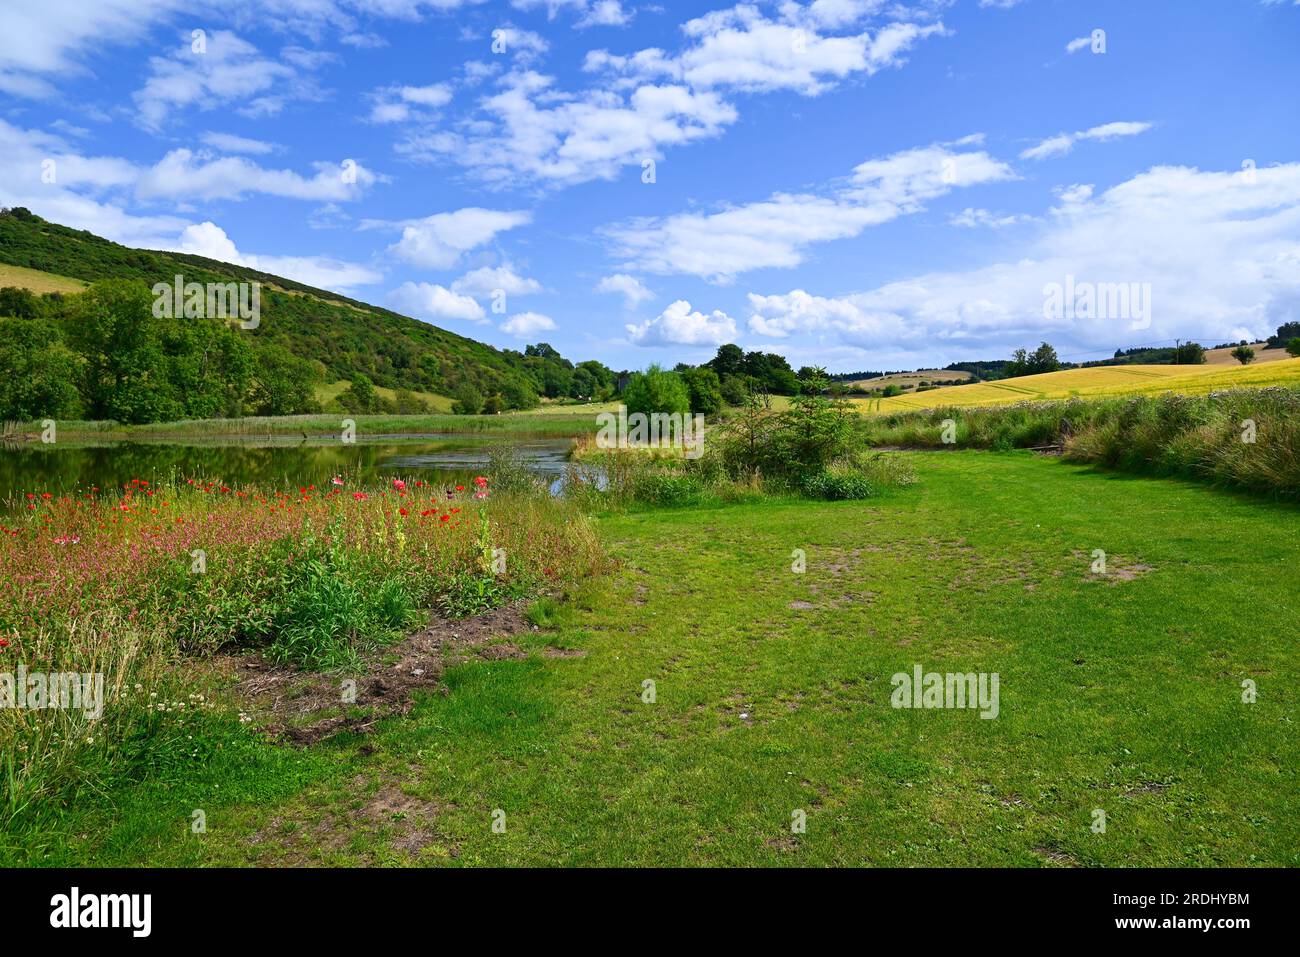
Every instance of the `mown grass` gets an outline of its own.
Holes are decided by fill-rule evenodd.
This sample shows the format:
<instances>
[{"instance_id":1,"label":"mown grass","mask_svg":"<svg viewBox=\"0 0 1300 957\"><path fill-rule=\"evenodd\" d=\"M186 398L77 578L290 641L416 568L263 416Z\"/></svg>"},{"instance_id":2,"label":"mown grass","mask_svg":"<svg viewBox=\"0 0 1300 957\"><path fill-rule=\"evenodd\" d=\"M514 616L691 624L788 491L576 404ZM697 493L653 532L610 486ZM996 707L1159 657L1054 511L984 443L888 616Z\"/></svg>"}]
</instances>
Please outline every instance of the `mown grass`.
<instances>
[{"instance_id":1,"label":"mown grass","mask_svg":"<svg viewBox=\"0 0 1300 957\"><path fill-rule=\"evenodd\" d=\"M1300 751L1293 637L1300 625L1297 509L1175 480L1139 479L1028 454L913 453L919 483L861 503L771 499L751 504L608 514L598 528L621 569L571 588L565 602L542 602L532 620L551 629L515 639L536 654L526 660L473 663L450 672L447 695L434 695L364 739L347 735L303 751L258 744L245 728L211 733L212 760L165 768L61 814L11 846L20 860L115 865L391 864L396 865L902 865L1119 866L1300 865ZM965 711L892 709L890 676L916 664L929 670L999 672L1002 704L996 721ZM367 811L386 788L410 806L378 817ZM1107 551L1114 576L1092 574L1093 549ZM195 808L207 810L207 834L190 832ZM791 833L795 810L807 812L807 833ZM1258 684L1258 701L1242 703L1245 679ZM795 548L806 552L806 572L791 571ZM551 646L586 653L582 658L543 654ZM1104 834L1092 829L1097 809L1107 812ZM642 701L647 679L656 683L654 704ZM491 828L497 809L505 812L505 831Z\"/></svg>"},{"instance_id":2,"label":"mown grass","mask_svg":"<svg viewBox=\"0 0 1300 957\"><path fill-rule=\"evenodd\" d=\"M1244 389L1300 385L1300 359L1285 359L1279 361L1226 368L1219 365L1177 366L1173 365L1143 365L1096 367L1074 369L997 381L975 383L880 399L853 399L855 406L865 414L892 414L943 407L971 408L1075 398L1094 399L1135 396L1155 396L1166 392L1195 395L1230 389Z\"/></svg>"}]
</instances>

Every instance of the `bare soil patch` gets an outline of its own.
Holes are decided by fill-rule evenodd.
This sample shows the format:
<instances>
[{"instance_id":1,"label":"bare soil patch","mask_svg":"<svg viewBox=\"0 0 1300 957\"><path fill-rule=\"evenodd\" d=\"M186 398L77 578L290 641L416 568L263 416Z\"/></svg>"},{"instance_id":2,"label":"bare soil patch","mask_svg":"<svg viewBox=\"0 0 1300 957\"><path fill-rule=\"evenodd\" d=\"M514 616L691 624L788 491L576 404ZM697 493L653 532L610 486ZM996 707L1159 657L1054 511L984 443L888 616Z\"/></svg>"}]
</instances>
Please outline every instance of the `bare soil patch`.
<instances>
[{"instance_id":1,"label":"bare soil patch","mask_svg":"<svg viewBox=\"0 0 1300 957\"><path fill-rule=\"evenodd\" d=\"M303 672L288 666L274 664L259 654L231 656L219 664L235 677L235 693L271 738L306 746L343 731L366 733L382 718L409 712L417 692L446 691L440 679L447 668L473 660L499 660L524 657L525 651L508 639L537 629L525 620L522 603L514 603L470 618L455 620L434 617L428 625L397 643L364 655L357 670L327 675Z\"/></svg>"}]
</instances>

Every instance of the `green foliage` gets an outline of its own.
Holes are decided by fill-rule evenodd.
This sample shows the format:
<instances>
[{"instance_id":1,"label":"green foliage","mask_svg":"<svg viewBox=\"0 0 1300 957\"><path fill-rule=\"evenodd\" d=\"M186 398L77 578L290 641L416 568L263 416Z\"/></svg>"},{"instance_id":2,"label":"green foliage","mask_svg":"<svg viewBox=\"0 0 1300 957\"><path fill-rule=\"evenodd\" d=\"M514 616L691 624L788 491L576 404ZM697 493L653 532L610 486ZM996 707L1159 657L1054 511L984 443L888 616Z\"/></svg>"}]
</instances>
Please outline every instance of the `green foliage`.
<instances>
[{"instance_id":1,"label":"green foliage","mask_svg":"<svg viewBox=\"0 0 1300 957\"><path fill-rule=\"evenodd\" d=\"M454 402L452 408L453 413L460 415L479 415L483 410L485 399L481 392L471 384L465 383L456 390Z\"/></svg>"},{"instance_id":2,"label":"green foliage","mask_svg":"<svg viewBox=\"0 0 1300 957\"><path fill-rule=\"evenodd\" d=\"M686 384L678 373L665 371L658 364L652 364L645 373L635 373L624 391L623 400L630 414L674 413L687 414L690 410L690 399Z\"/></svg>"},{"instance_id":3,"label":"green foliage","mask_svg":"<svg viewBox=\"0 0 1300 957\"><path fill-rule=\"evenodd\" d=\"M35 318L41 314L37 299L29 290L15 287L0 288L0 317Z\"/></svg>"},{"instance_id":4,"label":"green foliage","mask_svg":"<svg viewBox=\"0 0 1300 957\"><path fill-rule=\"evenodd\" d=\"M1288 354L1293 357L1300 357L1300 337L1294 337L1287 342L1285 347Z\"/></svg>"},{"instance_id":5,"label":"green foliage","mask_svg":"<svg viewBox=\"0 0 1300 957\"><path fill-rule=\"evenodd\" d=\"M1207 361L1205 348L1201 344L1193 342L1181 343L1175 350L1173 362L1177 365L1192 365L1203 364Z\"/></svg>"},{"instance_id":6,"label":"green foliage","mask_svg":"<svg viewBox=\"0 0 1300 957\"><path fill-rule=\"evenodd\" d=\"M64 345L58 328L48 321L35 319L0 318L0 421L29 421L47 417L59 419L78 416L80 412L80 397L74 384L78 375L77 357Z\"/></svg>"},{"instance_id":7,"label":"green foliage","mask_svg":"<svg viewBox=\"0 0 1300 957\"><path fill-rule=\"evenodd\" d=\"M683 370L680 374L687 388L691 412L712 416L722 409L723 402L721 384L716 372L708 366Z\"/></svg>"},{"instance_id":8,"label":"green foliage","mask_svg":"<svg viewBox=\"0 0 1300 957\"><path fill-rule=\"evenodd\" d=\"M171 283L179 273L188 282L261 282L261 322L256 330L240 330L255 349L269 344L318 367L312 381L353 380L358 374L367 376L375 386L452 396L466 383L485 395L499 394L506 409L524 409L536 406L538 393L564 397L572 392L573 366L546 343L526 354L491 347L376 306L256 270L191 255L130 249L90 234L45 221L22 208L0 211L0 262L94 282L105 280L137 280L147 289L157 282ZM137 366L119 385L115 406L132 417L121 421L157 421L151 416L189 416L182 401L151 403L145 395L128 396L144 372L152 379L153 365L139 366L149 348L143 341L132 360ZM270 407L283 414L313 411L309 392L279 379L270 383L246 383L257 395L248 402L252 408ZM33 310L33 299L25 290L0 294L0 316L7 310L25 316ZM62 315L80 295L64 297L44 296L34 302L38 315L53 309ZM599 363L583 364L607 389L611 372ZM102 408L109 404L102 396L95 400L83 394L87 407ZM295 409L283 405L289 399L301 402ZM283 373L283 362L270 363Z\"/></svg>"},{"instance_id":9,"label":"green foliage","mask_svg":"<svg viewBox=\"0 0 1300 957\"><path fill-rule=\"evenodd\" d=\"M531 494L544 490L544 485L528 467L527 460L516 446L500 443L493 443L489 450L485 473L495 493L518 493Z\"/></svg>"},{"instance_id":10,"label":"green foliage","mask_svg":"<svg viewBox=\"0 0 1300 957\"><path fill-rule=\"evenodd\" d=\"M734 406L744 406L752 392L743 376L732 374L722 376L720 387L720 393L725 403Z\"/></svg>"},{"instance_id":11,"label":"green foliage","mask_svg":"<svg viewBox=\"0 0 1300 957\"><path fill-rule=\"evenodd\" d=\"M719 347L715 357L706 366L712 369L724 383L730 375L750 380L751 390L780 395L793 395L800 390L800 382L785 358L777 354L754 351L746 353L736 344L726 344ZM730 404L741 404L728 398Z\"/></svg>"},{"instance_id":12,"label":"green foliage","mask_svg":"<svg viewBox=\"0 0 1300 957\"><path fill-rule=\"evenodd\" d=\"M1255 358L1256 354L1254 349L1247 345L1239 345L1233 350L1231 354L1240 364L1245 365L1251 363Z\"/></svg>"},{"instance_id":13,"label":"green foliage","mask_svg":"<svg viewBox=\"0 0 1300 957\"><path fill-rule=\"evenodd\" d=\"M1007 365L1005 371L1007 377L1015 377L1054 372L1061 368L1061 364L1055 350L1050 344L1043 342L1031 355L1023 349L1016 350L1011 361Z\"/></svg>"}]
</instances>

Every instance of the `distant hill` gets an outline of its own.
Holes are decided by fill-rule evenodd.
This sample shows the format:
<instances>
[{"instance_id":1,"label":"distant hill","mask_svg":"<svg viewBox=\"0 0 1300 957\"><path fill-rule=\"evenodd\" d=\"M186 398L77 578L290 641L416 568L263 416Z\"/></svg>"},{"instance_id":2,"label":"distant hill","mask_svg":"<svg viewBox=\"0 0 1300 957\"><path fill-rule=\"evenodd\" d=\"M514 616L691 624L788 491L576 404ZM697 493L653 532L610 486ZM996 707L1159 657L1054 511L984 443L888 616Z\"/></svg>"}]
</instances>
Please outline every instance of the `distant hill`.
<instances>
[{"instance_id":1,"label":"distant hill","mask_svg":"<svg viewBox=\"0 0 1300 957\"><path fill-rule=\"evenodd\" d=\"M496 348L383 308L271 274L194 255L128 248L90 233L49 222L23 209L0 211L0 285L22 286L38 293L74 291L78 283L109 279L138 279L149 285L172 281L178 273L188 282L261 282L261 319L259 327L245 333L259 341L278 345L315 366L320 383L327 384L364 375L383 390L404 390L447 397L471 388L484 396L504 395L507 407L535 404L537 394L547 389L540 359Z\"/></svg>"}]
</instances>

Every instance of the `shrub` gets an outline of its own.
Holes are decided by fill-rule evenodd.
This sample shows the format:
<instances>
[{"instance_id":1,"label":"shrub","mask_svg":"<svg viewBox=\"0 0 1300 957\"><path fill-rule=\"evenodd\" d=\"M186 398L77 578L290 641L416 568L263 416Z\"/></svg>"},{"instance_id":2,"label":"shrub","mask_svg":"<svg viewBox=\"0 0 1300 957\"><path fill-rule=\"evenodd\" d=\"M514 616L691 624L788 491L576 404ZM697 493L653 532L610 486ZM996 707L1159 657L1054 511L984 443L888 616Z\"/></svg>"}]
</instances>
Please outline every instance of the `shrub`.
<instances>
[{"instance_id":1,"label":"shrub","mask_svg":"<svg viewBox=\"0 0 1300 957\"><path fill-rule=\"evenodd\" d=\"M624 391L623 400L629 414L640 413L648 415L653 413L686 414L690 412L690 397L685 383L679 374L666 371L656 364L652 364L645 372L634 374Z\"/></svg>"}]
</instances>

